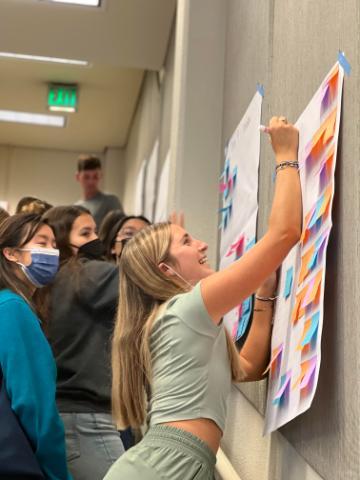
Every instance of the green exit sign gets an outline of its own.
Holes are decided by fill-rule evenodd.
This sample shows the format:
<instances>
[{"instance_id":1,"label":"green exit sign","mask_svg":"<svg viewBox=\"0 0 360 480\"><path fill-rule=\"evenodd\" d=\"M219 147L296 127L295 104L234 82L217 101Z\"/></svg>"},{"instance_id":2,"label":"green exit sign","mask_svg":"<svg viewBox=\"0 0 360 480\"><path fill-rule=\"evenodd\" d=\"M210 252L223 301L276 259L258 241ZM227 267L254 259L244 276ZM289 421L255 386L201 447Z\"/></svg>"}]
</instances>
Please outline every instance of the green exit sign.
<instances>
[{"instance_id":1,"label":"green exit sign","mask_svg":"<svg viewBox=\"0 0 360 480\"><path fill-rule=\"evenodd\" d=\"M75 112L77 108L78 99L77 90L77 85L68 85L53 84L49 85L48 98L48 106L49 110L54 111L60 111Z\"/></svg>"}]
</instances>

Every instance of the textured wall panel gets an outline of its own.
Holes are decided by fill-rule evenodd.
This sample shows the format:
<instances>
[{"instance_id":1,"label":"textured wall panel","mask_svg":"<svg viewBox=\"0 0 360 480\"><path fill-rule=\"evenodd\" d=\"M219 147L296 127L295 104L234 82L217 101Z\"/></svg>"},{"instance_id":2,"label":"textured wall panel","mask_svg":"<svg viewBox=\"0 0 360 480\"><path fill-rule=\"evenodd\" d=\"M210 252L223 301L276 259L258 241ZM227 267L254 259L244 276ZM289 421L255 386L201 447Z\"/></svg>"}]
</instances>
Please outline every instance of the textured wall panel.
<instances>
[{"instance_id":1,"label":"textured wall panel","mask_svg":"<svg viewBox=\"0 0 360 480\"><path fill-rule=\"evenodd\" d=\"M328 253L324 327L322 345L323 355L318 388L312 408L280 431L322 477L328 480L339 479L354 480L360 478L360 468L358 460L359 442L359 340L358 314L359 310L359 219L360 187L359 144L360 134L359 111L359 16L360 6L358 0L338 0L332 3L325 0L258 0L250 2L245 0L229 0L226 68L225 73L224 121L223 137L226 142L241 118L253 94L256 82L264 82L266 94L263 105L263 124L274 114L285 114L291 121L295 121L309 101L335 60L339 49L343 49L352 65L352 75L344 83L342 122L340 134L333 218L335 225L331 235ZM273 158L265 136L262 141L259 203L259 234L263 233L266 227L272 195ZM254 405L263 413L266 382L241 386L241 390ZM279 478L279 473L273 473L274 478Z\"/></svg>"}]
</instances>

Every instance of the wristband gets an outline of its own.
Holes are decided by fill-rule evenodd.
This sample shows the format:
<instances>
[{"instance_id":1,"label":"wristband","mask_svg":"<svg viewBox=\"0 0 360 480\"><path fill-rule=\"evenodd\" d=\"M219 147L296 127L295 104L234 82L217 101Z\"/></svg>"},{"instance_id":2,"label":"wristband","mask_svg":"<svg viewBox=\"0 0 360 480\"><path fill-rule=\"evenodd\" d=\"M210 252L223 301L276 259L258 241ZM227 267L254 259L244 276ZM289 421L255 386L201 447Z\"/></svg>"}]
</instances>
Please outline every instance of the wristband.
<instances>
[{"instance_id":1,"label":"wristband","mask_svg":"<svg viewBox=\"0 0 360 480\"><path fill-rule=\"evenodd\" d=\"M275 301L278 297L277 296L271 297L264 297L256 295L255 294L255 299L260 301L267 302L271 302Z\"/></svg>"},{"instance_id":2,"label":"wristband","mask_svg":"<svg viewBox=\"0 0 360 480\"><path fill-rule=\"evenodd\" d=\"M275 173L277 174L279 170L282 170L286 168L296 168L297 170L299 169L299 165L298 161L286 161L279 163L275 168Z\"/></svg>"}]
</instances>

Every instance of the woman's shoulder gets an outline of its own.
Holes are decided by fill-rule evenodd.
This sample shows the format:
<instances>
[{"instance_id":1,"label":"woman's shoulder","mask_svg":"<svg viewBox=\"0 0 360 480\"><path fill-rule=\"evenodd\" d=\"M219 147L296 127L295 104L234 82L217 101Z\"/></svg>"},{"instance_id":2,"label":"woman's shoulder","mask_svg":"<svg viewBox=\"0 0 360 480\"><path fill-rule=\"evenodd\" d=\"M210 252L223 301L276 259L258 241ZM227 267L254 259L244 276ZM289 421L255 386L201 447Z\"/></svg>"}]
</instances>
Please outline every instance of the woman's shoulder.
<instances>
[{"instance_id":1,"label":"woman's shoulder","mask_svg":"<svg viewBox=\"0 0 360 480\"><path fill-rule=\"evenodd\" d=\"M105 260L91 259L85 257L81 257L75 261L68 261L60 268L58 276L67 276L71 275L80 277L85 276L95 277L113 275L118 275L118 269L116 265L112 263Z\"/></svg>"},{"instance_id":2,"label":"woman's shoulder","mask_svg":"<svg viewBox=\"0 0 360 480\"><path fill-rule=\"evenodd\" d=\"M110 273L118 271L118 267L114 264L110 262L105 260L91 259L83 258L85 259L81 259L81 267L85 270Z\"/></svg>"},{"instance_id":3,"label":"woman's shoulder","mask_svg":"<svg viewBox=\"0 0 360 480\"><path fill-rule=\"evenodd\" d=\"M165 318L169 316L177 318L179 323L201 334L215 336L221 331L221 325L215 325L209 315L203 300L201 289L201 281L193 287L191 291L177 295L170 299L163 307L158 318Z\"/></svg>"},{"instance_id":4,"label":"woman's shoulder","mask_svg":"<svg viewBox=\"0 0 360 480\"><path fill-rule=\"evenodd\" d=\"M0 290L0 326L2 329L7 328L17 328L20 326L25 329L34 323L39 324L39 319L26 300L20 295L10 290L6 289L4 290Z\"/></svg>"},{"instance_id":5,"label":"woman's shoulder","mask_svg":"<svg viewBox=\"0 0 360 480\"><path fill-rule=\"evenodd\" d=\"M197 308L203 304L203 302L200 287L200 282L194 286L190 291L186 292L176 295L166 302L165 306L164 313L181 313L184 309L186 310L189 308Z\"/></svg>"},{"instance_id":6,"label":"woman's shoulder","mask_svg":"<svg viewBox=\"0 0 360 480\"><path fill-rule=\"evenodd\" d=\"M65 279L72 283L77 283L85 278L91 279L93 282L97 283L99 279L104 278L103 277L107 279L112 276L118 276L118 270L117 266L104 260L100 260L81 258L74 262L66 262L60 269L56 277L55 281L62 281Z\"/></svg>"},{"instance_id":7,"label":"woman's shoulder","mask_svg":"<svg viewBox=\"0 0 360 480\"><path fill-rule=\"evenodd\" d=\"M4 305L5 304L19 304L23 305L28 306L28 305L24 298L20 295L14 292L9 289L2 289L4 290L0 290L0 306Z\"/></svg>"},{"instance_id":8,"label":"woman's shoulder","mask_svg":"<svg viewBox=\"0 0 360 480\"><path fill-rule=\"evenodd\" d=\"M87 305L89 309L99 309L107 307L115 308L114 305L118 303L119 277L118 268L112 263L103 260L87 259L83 258L78 261L76 265L64 265L58 274L54 284L55 287L52 292L52 300L54 303L54 298L60 298L66 293L67 297L73 301L82 303Z\"/></svg>"}]
</instances>

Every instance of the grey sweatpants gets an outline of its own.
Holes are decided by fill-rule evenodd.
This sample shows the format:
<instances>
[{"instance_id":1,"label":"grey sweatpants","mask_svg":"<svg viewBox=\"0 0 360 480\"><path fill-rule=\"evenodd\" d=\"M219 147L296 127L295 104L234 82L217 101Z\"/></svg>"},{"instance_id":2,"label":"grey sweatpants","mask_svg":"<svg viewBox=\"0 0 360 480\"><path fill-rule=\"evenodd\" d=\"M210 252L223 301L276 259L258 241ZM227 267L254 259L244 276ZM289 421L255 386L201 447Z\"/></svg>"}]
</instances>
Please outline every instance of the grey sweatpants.
<instances>
[{"instance_id":1,"label":"grey sweatpants","mask_svg":"<svg viewBox=\"0 0 360 480\"><path fill-rule=\"evenodd\" d=\"M119 460L111 467L104 480L184 480L213 480L216 457L209 447L197 437L180 429L163 425L156 425L151 427L141 442L121 456Z\"/></svg>"}]
</instances>

